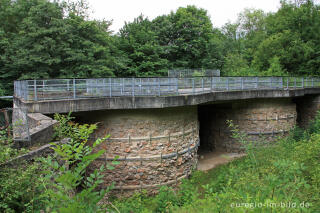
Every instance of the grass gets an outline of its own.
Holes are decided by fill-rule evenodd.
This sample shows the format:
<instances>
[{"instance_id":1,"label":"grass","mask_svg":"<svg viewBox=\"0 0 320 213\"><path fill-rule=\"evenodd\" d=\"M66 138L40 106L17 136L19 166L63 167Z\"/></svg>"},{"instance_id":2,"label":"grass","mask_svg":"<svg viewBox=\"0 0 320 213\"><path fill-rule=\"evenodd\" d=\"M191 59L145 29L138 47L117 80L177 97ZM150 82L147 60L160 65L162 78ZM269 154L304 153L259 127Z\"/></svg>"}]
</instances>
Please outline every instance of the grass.
<instances>
[{"instance_id":1,"label":"grass","mask_svg":"<svg viewBox=\"0 0 320 213\"><path fill-rule=\"evenodd\" d=\"M180 186L179 190L175 191L168 187L162 187L157 195L153 197L148 196L146 192L142 193L137 193L133 197L125 199L118 199L111 201L120 212L222 212L311 212L320 212L320 119L319 115L316 120L307 131L303 131L297 128L291 132L291 135L283 139L278 139L277 143L269 147L250 150L250 155L233 161L228 164L220 166L207 172L195 171L190 179L184 180Z\"/></svg>"}]
</instances>

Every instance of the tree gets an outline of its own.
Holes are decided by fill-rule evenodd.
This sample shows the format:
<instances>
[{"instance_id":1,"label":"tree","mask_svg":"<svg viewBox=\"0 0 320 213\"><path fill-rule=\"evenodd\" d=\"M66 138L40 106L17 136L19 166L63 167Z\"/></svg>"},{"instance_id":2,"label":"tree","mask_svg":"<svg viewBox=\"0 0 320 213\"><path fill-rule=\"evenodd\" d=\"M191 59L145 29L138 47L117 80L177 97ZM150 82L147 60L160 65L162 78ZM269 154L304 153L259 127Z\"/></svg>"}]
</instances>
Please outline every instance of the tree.
<instances>
[{"instance_id":1,"label":"tree","mask_svg":"<svg viewBox=\"0 0 320 213\"><path fill-rule=\"evenodd\" d=\"M5 38L0 43L1 60L0 61L0 82L4 85L7 94L12 92L12 82L17 79L50 78L69 78L78 77L80 78L113 76L113 70L116 66L114 57L111 50L113 41L108 30L111 22L103 21L93 21L85 20L83 16L78 16L70 11L66 17L64 11L66 6L64 3L52 2L45 0L22 0L8 3L6 0L0 0L6 3L8 7L1 9L0 16L7 20L9 23L0 23L0 36ZM22 11L19 10L23 7Z\"/></svg>"},{"instance_id":2,"label":"tree","mask_svg":"<svg viewBox=\"0 0 320 213\"><path fill-rule=\"evenodd\" d=\"M173 12L169 15L169 19L172 24L169 24L170 28L167 35L170 39L166 40L171 42L165 45L170 46L168 57L172 67L195 68L204 68L203 61L210 59L209 49L209 45L213 30L212 24L207 14L207 11L203 9L199 9L194 6L188 6L185 8L179 8L174 14Z\"/></svg>"},{"instance_id":3,"label":"tree","mask_svg":"<svg viewBox=\"0 0 320 213\"><path fill-rule=\"evenodd\" d=\"M146 17L145 19L142 15L137 18L136 17L132 23L126 23L124 27L120 30L119 47L122 52L122 54L126 54L127 57L126 64L121 71L116 75L125 76L156 76L162 75L166 73L167 64L167 60L163 57L165 53L164 48L160 46L157 40L157 36L151 27L151 23Z\"/></svg>"},{"instance_id":4,"label":"tree","mask_svg":"<svg viewBox=\"0 0 320 213\"><path fill-rule=\"evenodd\" d=\"M319 6L314 4L313 1L302 2L297 5L286 1L282 1L281 8L275 13L269 15L266 19L266 32L268 36L259 46L254 58L254 64L258 69L267 70L270 64L271 59L276 56L279 58L282 67L292 75L318 75L320 70L320 17Z\"/></svg>"}]
</instances>

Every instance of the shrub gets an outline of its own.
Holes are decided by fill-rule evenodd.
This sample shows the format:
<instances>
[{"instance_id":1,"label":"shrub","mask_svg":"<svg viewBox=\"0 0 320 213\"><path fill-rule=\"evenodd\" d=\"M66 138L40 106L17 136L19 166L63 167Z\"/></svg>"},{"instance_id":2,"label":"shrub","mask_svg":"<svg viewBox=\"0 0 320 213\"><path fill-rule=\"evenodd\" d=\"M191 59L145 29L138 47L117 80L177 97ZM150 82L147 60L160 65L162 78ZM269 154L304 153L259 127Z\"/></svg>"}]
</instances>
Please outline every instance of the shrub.
<instances>
[{"instance_id":1,"label":"shrub","mask_svg":"<svg viewBox=\"0 0 320 213\"><path fill-rule=\"evenodd\" d=\"M112 188L111 186L104 189L97 190L98 186L103 182L103 177L102 172L106 169L103 165L98 169L96 169L90 174L85 175L86 170L89 165L103 154L105 150L100 150L94 153L94 148L106 140L109 136L94 141L92 145L87 144L90 135L97 127L95 124L91 125L86 124L82 125L72 123L70 115L60 115L56 114L55 119L59 121L59 125L56 128L58 137L69 137L70 139L67 143L54 145L54 155L43 159L42 162L46 165L48 169L44 178L44 183L46 183L46 188L45 192L48 196L47 207L47 211L54 212L98 212L103 211L102 207L98 205L107 192ZM107 165L107 169L113 169L112 165ZM112 164L116 165L119 162L113 161Z\"/></svg>"}]
</instances>

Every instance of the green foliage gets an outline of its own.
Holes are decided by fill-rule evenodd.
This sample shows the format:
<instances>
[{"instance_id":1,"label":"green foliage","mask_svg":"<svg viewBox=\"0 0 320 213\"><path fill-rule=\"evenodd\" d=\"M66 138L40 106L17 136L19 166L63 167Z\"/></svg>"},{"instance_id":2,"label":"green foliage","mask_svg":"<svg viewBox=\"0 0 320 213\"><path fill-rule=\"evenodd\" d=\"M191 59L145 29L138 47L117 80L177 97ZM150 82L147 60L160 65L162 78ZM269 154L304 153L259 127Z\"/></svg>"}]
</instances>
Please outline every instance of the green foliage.
<instances>
[{"instance_id":1,"label":"green foliage","mask_svg":"<svg viewBox=\"0 0 320 213\"><path fill-rule=\"evenodd\" d=\"M18 149L13 148L13 142L12 135L8 135L8 131L11 134L10 126L5 129L1 130L0 131L0 164L4 163L19 155L26 153L27 150L23 148L18 150Z\"/></svg>"},{"instance_id":2,"label":"green foliage","mask_svg":"<svg viewBox=\"0 0 320 213\"><path fill-rule=\"evenodd\" d=\"M0 130L0 199L0 212L32 212L37 209L43 207L45 197L41 195L43 189L41 184L38 178L40 174L42 166L38 162L32 163L28 165L20 163L18 167L8 167L3 164L8 161L18 156L26 153L28 151L25 149L16 149L12 147L13 143L12 137L7 134L9 129Z\"/></svg>"},{"instance_id":3,"label":"green foliage","mask_svg":"<svg viewBox=\"0 0 320 213\"><path fill-rule=\"evenodd\" d=\"M152 198L137 194L133 197L129 199L114 201L115 206L122 212L224 212L284 212L317 212L320 207L320 200L319 196L320 184L320 159L319 155L320 151L320 113L311 125L311 129L305 131L298 128L294 129L287 138L280 139L272 146L254 149L250 149L250 141L246 135L242 133L230 120L229 124L235 139L242 143L246 148L247 156L227 164L206 172L199 171L193 172L192 177L181 184L179 190L174 191L167 187L161 188L158 195ZM296 207L288 206L290 203Z\"/></svg>"},{"instance_id":4,"label":"green foliage","mask_svg":"<svg viewBox=\"0 0 320 213\"><path fill-rule=\"evenodd\" d=\"M88 174L86 174L87 169L90 164L104 153L104 150L94 151L94 148L106 140L109 136L96 140L89 146L88 141L89 137L97 127L95 124L91 125L84 124L84 125L75 124L71 122L70 112L68 115L61 115L57 114L53 117L60 123L56 128L58 137L62 138L66 137L70 139L67 143L61 144L56 144L53 148L55 154L53 157L49 156L41 161L48 167L44 181L46 184L46 188L45 193L48 197L46 210L52 212L102 212L102 207L98 205L107 192L113 187L111 186L104 189L97 190L100 184L103 183L103 177L102 173L106 169L103 165L99 168ZM107 165L107 169L113 169L112 165ZM112 164L116 165L119 163L113 160Z\"/></svg>"},{"instance_id":5,"label":"green foliage","mask_svg":"<svg viewBox=\"0 0 320 213\"><path fill-rule=\"evenodd\" d=\"M269 69L264 73L264 75L269 76L287 76L287 73L284 72L279 58L275 56L276 57L271 58L269 63L270 65Z\"/></svg>"},{"instance_id":6,"label":"green foliage","mask_svg":"<svg viewBox=\"0 0 320 213\"><path fill-rule=\"evenodd\" d=\"M44 189L42 183L39 181L42 168L43 168L39 162L35 162L27 165L25 164L21 164L16 168L8 168L2 167L0 174L0 212L33 212L38 211L45 206L46 195L42 194Z\"/></svg>"},{"instance_id":7,"label":"green foliage","mask_svg":"<svg viewBox=\"0 0 320 213\"><path fill-rule=\"evenodd\" d=\"M255 73L252 73L250 67L249 69L248 62L239 54L233 54L231 53L227 55L225 59L225 63L223 68L222 73L225 76L246 76L255 75Z\"/></svg>"},{"instance_id":8,"label":"green foliage","mask_svg":"<svg viewBox=\"0 0 320 213\"><path fill-rule=\"evenodd\" d=\"M129 23L125 23L119 33L112 35L109 29L111 22L104 20L88 20L90 9L86 0L69 1L25 0L14 1L8 0L0 0L0 31L0 94L12 96L13 88L12 82L17 79L44 78L80 78L117 76L121 77L132 76L165 76L168 69L181 68L193 69L197 68L220 69L222 75L237 76L249 76L320 75L320 14L319 5L310 0L295 4L290 1L282 1L279 10L273 13L266 13L262 10L246 9L240 13L236 22L232 23L227 23L221 28L214 28L205 9L192 6L182 7L166 15L159 16L152 20L141 15Z\"/></svg>"},{"instance_id":9,"label":"green foliage","mask_svg":"<svg viewBox=\"0 0 320 213\"><path fill-rule=\"evenodd\" d=\"M167 62L164 56L165 55L164 48L159 45L156 34L152 29L151 23L146 17L145 19L142 15L137 18L131 23L126 23L124 27L120 30L119 47L122 54L126 55L126 61L125 65L118 75L123 76L159 76L166 74Z\"/></svg>"},{"instance_id":10,"label":"green foliage","mask_svg":"<svg viewBox=\"0 0 320 213\"><path fill-rule=\"evenodd\" d=\"M81 8L75 9L69 9L72 5L57 1L52 2L45 0L22 0L16 1L0 0L0 19L5 21L0 21L0 82L7 95L11 93L13 80L21 79L40 78L69 78L76 77L81 78L114 76L113 70L115 65L115 60L111 52L112 46L112 39L109 31L107 22L91 21L85 19L82 15Z\"/></svg>"},{"instance_id":11,"label":"green foliage","mask_svg":"<svg viewBox=\"0 0 320 213\"><path fill-rule=\"evenodd\" d=\"M89 137L96 128L96 125L80 125L72 122L71 114L65 115L60 115L56 114L54 118L60 122L56 129L58 138L69 138L68 143L57 144L53 144L54 154L40 160L36 159L34 163L24 164L20 162L15 162L14 166L7 167L1 164L0 181L0 212L37 212L41 211L52 212L104 212L104 206L98 204L109 190L112 188L112 182L108 188L99 188L101 183L103 183L103 173L107 169L113 169L113 166L119 164L116 159L110 164L104 165L92 171L87 169L90 164L104 153L104 150L94 151L97 146L106 140L109 136L92 142L89 141ZM23 150L17 150L10 147L5 131L1 131L0 155L1 159L0 164L26 151Z\"/></svg>"}]
</instances>

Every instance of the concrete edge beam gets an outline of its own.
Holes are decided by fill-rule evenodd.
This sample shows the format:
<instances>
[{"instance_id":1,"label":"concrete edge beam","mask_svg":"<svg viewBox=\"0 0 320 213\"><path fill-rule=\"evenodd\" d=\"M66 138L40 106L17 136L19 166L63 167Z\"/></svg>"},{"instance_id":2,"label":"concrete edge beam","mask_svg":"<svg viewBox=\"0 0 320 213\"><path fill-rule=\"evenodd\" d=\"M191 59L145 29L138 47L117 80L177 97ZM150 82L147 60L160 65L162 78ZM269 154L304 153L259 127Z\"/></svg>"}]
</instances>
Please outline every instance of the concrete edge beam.
<instances>
[{"instance_id":1,"label":"concrete edge beam","mask_svg":"<svg viewBox=\"0 0 320 213\"><path fill-rule=\"evenodd\" d=\"M240 100L262 98L280 98L301 97L310 94L320 94L320 88L306 88L302 89L278 90L256 90L238 91L218 92L214 92L199 94L179 96L148 97L107 97L99 98L81 99L59 100L53 100L32 102L24 101L18 98L14 97L14 107L27 107L28 112L37 113L37 112L45 114L61 113L89 111L115 109L132 109L155 108L161 108L186 106L202 104L212 102L216 102L236 100Z\"/></svg>"}]
</instances>

